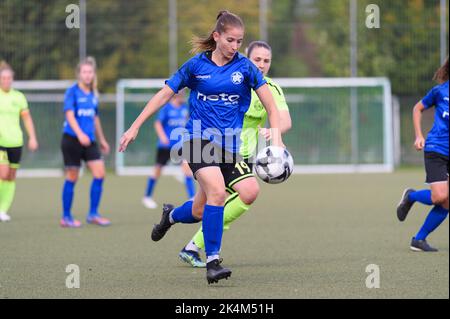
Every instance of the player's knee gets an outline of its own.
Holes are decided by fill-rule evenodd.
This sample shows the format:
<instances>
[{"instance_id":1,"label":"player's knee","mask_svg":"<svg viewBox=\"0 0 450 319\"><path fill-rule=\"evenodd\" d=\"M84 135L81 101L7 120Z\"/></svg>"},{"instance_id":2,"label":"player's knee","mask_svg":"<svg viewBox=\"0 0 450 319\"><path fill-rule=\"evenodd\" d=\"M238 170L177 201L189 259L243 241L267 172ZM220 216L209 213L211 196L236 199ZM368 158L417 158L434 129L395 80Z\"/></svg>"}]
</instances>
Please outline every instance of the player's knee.
<instances>
[{"instance_id":1,"label":"player's knee","mask_svg":"<svg viewBox=\"0 0 450 319\"><path fill-rule=\"evenodd\" d=\"M224 206L224 205L227 195L226 191L224 189L216 188L218 189L211 190L207 196L207 201L210 205L217 206Z\"/></svg>"},{"instance_id":2,"label":"player's knee","mask_svg":"<svg viewBox=\"0 0 450 319\"><path fill-rule=\"evenodd\" d=\"M76 183L78 179L79 173L80 172L73 170L69 170L71 171L67 171L65 175L66 180L67 180L71 182Z\"/></svg>"},{"instance_id":3,"label":"player's knee","mask_svg":"<svg viewBox=\"0 0 450 319\"><path fill-rule=\"evenodd\" d=\"M437 192L432 192L432 200L433 204L439 205L446 204L448 201L448 193L444 191L435 191Z\"/></svg>"},{"instance_id":4,"label":"player's knee","mask_svg":"<svg viewBox=\"0 0 450 319\"><path fill-rule=\"evenodd\" d=\"M239 196L242 202L247 205L251 205L257 198L259 194L260 189L258 185L255 186L239 193Z\"/></svg>"},{"instance_id":5,"label":"player's knee","mask_svg":"<svg viewBox=\"0 0 450 319\"><path fill-rule=\"evenodd\" d=\"M204 207L193 205L192 209L192 213L193 217L197 219L197 220L201 220L203 216Z\"/></svg>"}]
</instances>

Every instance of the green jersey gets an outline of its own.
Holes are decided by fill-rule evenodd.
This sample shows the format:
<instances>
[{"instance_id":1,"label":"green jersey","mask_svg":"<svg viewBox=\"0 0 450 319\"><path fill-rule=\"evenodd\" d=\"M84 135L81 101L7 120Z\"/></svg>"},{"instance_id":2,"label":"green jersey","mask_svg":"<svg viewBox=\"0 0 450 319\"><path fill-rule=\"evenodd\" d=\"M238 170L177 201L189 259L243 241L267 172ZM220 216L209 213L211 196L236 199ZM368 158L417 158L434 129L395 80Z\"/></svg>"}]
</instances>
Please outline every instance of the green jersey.
<instances>
[{"instance_id":1,"label":"green jersey","mask_svg":"<svg viewBox=\"0 0 450 319\"><path fill-rule=\"evenodd\" d=\"M7 93L0 89L0 146L5 147L19 147L23 146L23 135L20 124L21 112L28 109L28 104L24 95L19 91L12 89Z\"/></svg>"},{"instance_id":2,"label":"green jersey","mask_svg":"<svg viewBox=\"0 0 450 319\"><path fill-rule=\"evenodd\" d=\"M258 127L264 127L267 119L267 113L263 105L254 90L252 92L251 104L244 117L243 127L241 135L241 145L240 152L243 157L246 158L250 157L256 149L258 142ZM278 110L289 110L284 94L280 86L268 77L264 77L267 83L275 101Z\"/></svg>"}]
</instances>

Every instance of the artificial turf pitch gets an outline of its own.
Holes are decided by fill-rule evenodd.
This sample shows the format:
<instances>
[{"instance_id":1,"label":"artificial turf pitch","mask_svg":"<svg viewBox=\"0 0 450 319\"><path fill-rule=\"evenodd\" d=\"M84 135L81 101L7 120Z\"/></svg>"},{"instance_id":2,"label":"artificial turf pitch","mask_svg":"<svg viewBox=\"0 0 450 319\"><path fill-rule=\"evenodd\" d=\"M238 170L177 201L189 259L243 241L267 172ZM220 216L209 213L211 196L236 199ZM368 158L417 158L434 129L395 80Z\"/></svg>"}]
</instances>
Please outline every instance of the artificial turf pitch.
<instances>
[{"instance_id":1,"label":"artificial turf pitch","mask_svg":"<svg viewBox=\"0 0 450 319\"><path fill-rule=\"evenodd\" d=\"M326 175L293 175L288 182L278 185L262 185L261 195L250 210L225 233L222 250L224 265L234 270L231 279L208 286L203 269L193 269L178 259L177 254L194 233L199 225L175 225L159 243L151 242L150 235L152 225L160 219L160 209L148 210L139 203L147 180L143 177L117 177L110 174L105 183L101 212L113 221L108 229L85 224L84 219L87 210L90 178L86 176L76 185L74 215L83 221L82 229L63 229L59 227L61 179L18 179L16 200L10 213L13 219L10 223L0 224L0 298L449 298L449 238L448 219L429 238L429 242L440 249L439 253L428 254L409 252L409 243L428 213L429 208L416 203L405 223L397 222L395 208L405 186L424 188L422 170L404 170L391 174ZM171 177L163 177L156 186L155 197L158 203L169 202L180 205L185 199L184 186ZM80 289L66 288L66 267L70 264L77 264L80 270ZM377 264L380 270L380 288L367 289L366 284L366 267L370 264Z\"/></svg>"}]
</instances>

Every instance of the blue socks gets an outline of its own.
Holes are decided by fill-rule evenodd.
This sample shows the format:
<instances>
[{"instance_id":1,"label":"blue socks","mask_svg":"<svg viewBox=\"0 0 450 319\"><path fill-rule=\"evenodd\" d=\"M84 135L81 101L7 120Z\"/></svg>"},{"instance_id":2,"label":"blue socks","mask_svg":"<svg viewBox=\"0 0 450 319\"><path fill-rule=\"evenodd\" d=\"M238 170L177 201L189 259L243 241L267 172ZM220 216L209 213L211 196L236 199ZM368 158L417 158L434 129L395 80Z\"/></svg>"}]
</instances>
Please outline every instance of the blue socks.
<instances>
[{"instance_id":1,"label":"blue socks","mask_svg":"<svg viewBox=\"0 0 450 319\"><path fill-rule=\"evenodd\" d=\"M429 206L433 205L431 197L431 190L422 190L414 192L413 192L409 194L409 200L416 202L416 201Z\"/></svg>"},{"instance_id":2,"label":"blue socks","mask_svg":"<svg viewBox=\"0 0 450 319\"><path fill-rule=\"evenodd\" d=\"M171 213L171 218L173 222L178 223L191 224L201 222L195 218L192 214L192 209L193 201L187 201L181 206L174 209Z\"/></svg>"},{"instance_id":3,"label":"blue socks","mask_svg":"<svg viewBox=\"0 0 450 319\"><path fill-rule=\"evenodd\" d=\"M103 183L104 179L96 179L94 178L91 185L90 198L90 208L89 215L92 216L98 215L98 209L102 193L103 187Z\"/></svg>"},{"instance_id":4,"label":"blue socks","mask_svg":"<svg viewBox=\"0 0 450 319\"><path fill-rule=\"evenodd\" d=\"M157 181L155 178L151 177L149 178L148 179L147 186L145 196L148 197L152 197L153 191Z\"/></svg>"},{"instance_id":5,"label":"blue socks","mask_svg":"<svg viewBox=\"0 0 450 319\"><path fill-rule=\"evenodd\" d=\"M449 212L449 211L445 209L441 206L434 206L434 207L430 212L425 221L425 222L420 230L415 237L416 240L425 240L429 234L433 232L446 218Z\"/></svg>"},{"instance_id":6,"label":"blue socks","mask_svg":"<svg viewBox=\"0 0 450 319\"><path fill-rule=\"evenodd\" d=\"M186 191L187 189L187 194L189 199L193 198L195 194L195 186L193 177L190 177L186 176L185 181Z\"/></svg>"},{"instance_id":7,"label":"blue socks","mask_svg":"<svg viewBox=\"0 0 450 319\"><path fill-rule=\"evenodd\" d=\"M202 225L205 244L205 250L206 256L218 256L220 252L223 232L224 214L224 206L217 206L205 205Z\"/></svg>"},{"instance_id":8,"label":"blue socks","mask_svg":"<svg viewBox=\"0 0 450 319\"><path fill-rule=\"evenodd\" d=\"M63 218L71 219L72 217L71 213L71 209L73 201L75 183L68 180L65 180L65 182L63 186L62 196L63 208Z\"/></svg>"}]
</instances>

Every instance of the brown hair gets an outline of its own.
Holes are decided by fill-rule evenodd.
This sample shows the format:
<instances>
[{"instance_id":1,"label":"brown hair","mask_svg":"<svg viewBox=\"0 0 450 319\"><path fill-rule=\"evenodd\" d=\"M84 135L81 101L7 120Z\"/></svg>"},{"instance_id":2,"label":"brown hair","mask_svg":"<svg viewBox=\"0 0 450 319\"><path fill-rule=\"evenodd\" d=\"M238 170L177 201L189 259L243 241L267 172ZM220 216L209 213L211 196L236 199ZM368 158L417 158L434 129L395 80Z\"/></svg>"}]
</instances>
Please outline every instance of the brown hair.
<instances>
[{"instance_id":1,"label":"brown hair","mask_svg":"<svg viewBox=\"0 0 450 319\"><path fill-rule=\"evenodd\" d=\"M251 55L251 53L255 48L259 48L261 47L266 49L271 52L272 52L272 50L270 46L267 42L263 41L255 41L251 42L246 50L246 54L249 59Z\"/></svg>"},{"instance_id":2,"label":"brown hair","mask_svg":"<svg viewBox=\"0 0 450 319\"><path fill-rule=\"evenodd\" d=\"M444 63L436 72L433 78L433 80L434 80L441 84L449 80L449 58L448 55Z\"/></svg>"},{"instance_id":3,"label":"brown hair","mask_svg":"<svg viewBox=\"0 0 450 319\"><path fill-rule=\"evenodd\" d=\"M93 67L95 75L93 81L90 86L91 91L92 91L97 97L99 93L98 90L98 83L96 71L97 67L95 58L90 56L88 56L79 62L76 68L76 73L77 79L83 65L89 65Z\"/></svg>"},{"instance_id":4,"label":"brown hair","mask_svg":"<svg viewBox=\"0 0 450 319\"><path fill-rule=\"evenodd\" d=\"M14 72L12 68L9 64L6 63L6 61L0 61L0 74L4 71L8 70L9 71L13 73L14 75Z\"/></svg>"},{"instance_id":5,"label":"brown hair","mask_svg":"<svg viewBox=\"0 0 450 319\"><path fill-rule=\"evenodd\" d=\"M217 32L220 34L224 32L231 27L235 27L244 29L244 23L240 17L226 10L221 10L216 19L216 23L215 27L208 37L200 37L194 36L191 42L192 46L191 53L194 54L198 52L211 50L212 51L216 49L216 41L215 41L212 33Z\"/></svg>"}]
</instances>

